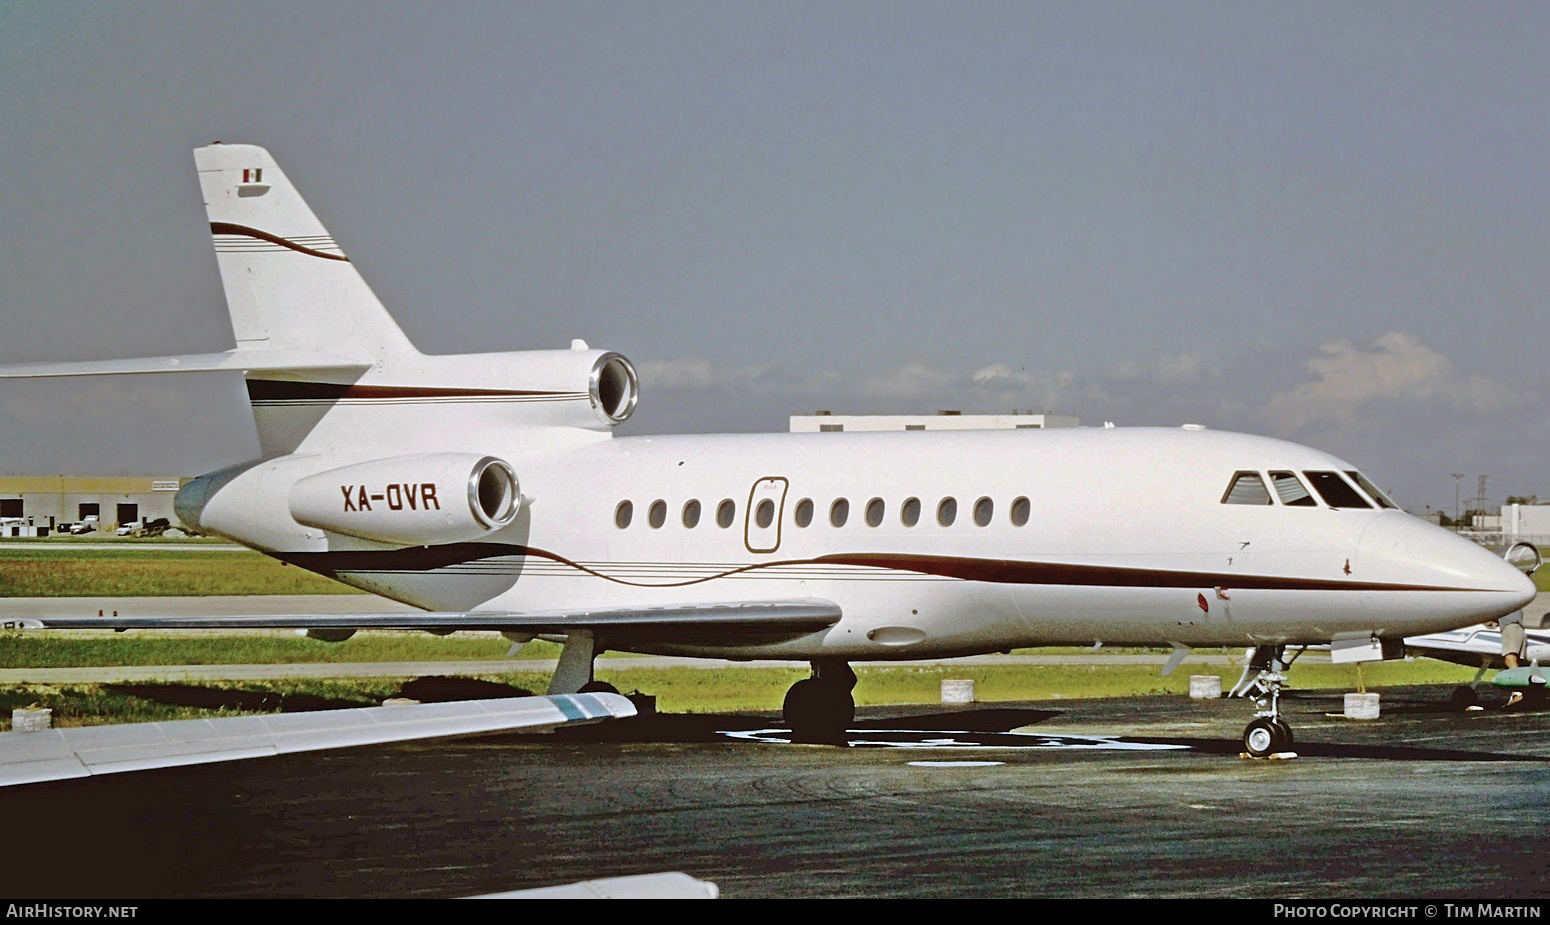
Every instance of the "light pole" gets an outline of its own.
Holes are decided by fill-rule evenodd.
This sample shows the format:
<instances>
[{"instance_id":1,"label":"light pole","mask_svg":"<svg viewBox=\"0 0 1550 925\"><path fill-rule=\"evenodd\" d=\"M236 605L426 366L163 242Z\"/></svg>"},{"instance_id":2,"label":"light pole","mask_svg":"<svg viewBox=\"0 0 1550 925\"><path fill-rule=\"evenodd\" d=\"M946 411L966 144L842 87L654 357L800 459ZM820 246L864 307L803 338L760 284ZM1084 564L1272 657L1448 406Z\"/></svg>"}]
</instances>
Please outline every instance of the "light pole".
<instances>
[{"instance_id":1,"label":"light pole","mask_svg":"<svg viewBox=\"0 0 1550 925\"><path fill-rule=\"evenodd\" d=\"M1460 502L1460 481L1465 474L1460 473L1455 473L1451 475L1455 480L1455 516L1453 521L1457 527L1460 514L1459 508Z\"/></svg>"}]
</instances>

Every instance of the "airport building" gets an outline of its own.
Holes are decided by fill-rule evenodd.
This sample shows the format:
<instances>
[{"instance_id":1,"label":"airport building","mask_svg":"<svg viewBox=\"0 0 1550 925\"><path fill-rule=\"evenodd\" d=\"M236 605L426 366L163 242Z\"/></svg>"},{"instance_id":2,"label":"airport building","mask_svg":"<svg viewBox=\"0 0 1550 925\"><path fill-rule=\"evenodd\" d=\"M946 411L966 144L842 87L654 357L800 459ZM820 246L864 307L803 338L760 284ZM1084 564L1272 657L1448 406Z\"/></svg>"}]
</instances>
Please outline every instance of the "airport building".
<instances>
[{"instance_id":1,"label":"airport building","mask_svg":"<svg viewBox=\"0 0 1550 925\"><path fill-rule=\"evenodd\" d=\"M95 523L93 530L111 532L121 525L164 518L176 524L173 502L177 489L192 479L179 477L69 476L0 477L0 536L47 536L75 524Z\"/></svg>"},{"instance_id":2,"label":"airport building","mask_svg":"<svg viewBox=\"0 0 1550 925\"><path fill-rule=\"evenodd\" d=\"M1476 514L1472 516L1469 529L1466 534L1487 545L1502 545L1518 542L1530 542L1542 547L1550 554L1550 503L1541 502L1528 504L1504 504L1499 515Z\"/></svg>"},{"instance_id":3,"label":"airport building","mask_svg":"<svg viewBox=\"0 0 1550 925\"><path fill-rule=\"evenodd\" d=\"M944 410L931 414L897 415L836 415L820 410L811 415L794 415L790 417L790 433L862 431L970 430L1037 429L1079 426L1078 418L1073 416L1025 413L965 415L956 410Z\"/></svg>"}]
</instances>

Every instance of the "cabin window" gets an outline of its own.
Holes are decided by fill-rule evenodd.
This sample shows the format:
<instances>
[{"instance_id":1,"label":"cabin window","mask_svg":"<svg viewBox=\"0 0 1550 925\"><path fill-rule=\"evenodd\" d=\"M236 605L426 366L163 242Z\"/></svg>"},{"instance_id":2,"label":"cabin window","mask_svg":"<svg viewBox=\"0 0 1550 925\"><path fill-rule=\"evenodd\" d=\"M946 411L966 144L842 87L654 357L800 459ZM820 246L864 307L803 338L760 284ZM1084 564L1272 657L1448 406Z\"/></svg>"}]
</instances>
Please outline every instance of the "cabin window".
<instances>
[{"instance_id":1,"label":"cabin window","mask_svg":"<svg viewBox=\"0 0 1550 925\"><path fill-rule=\"evenodd\" d=\"M1317 503L1301 480L1292 471L1272 471L1270 475L1271 481L1282 504L1288 506L1317 506Z\"/></svg>"},{"instance_id":2,"label":"cabin window","mask_svg":"<svg viewBox=\"0 0 1550 925\"><path fill-rule=\"evenodd\" d=\"M988 525L991 521L993 517L994 507L994 502L989 497L982 497L976 501L974 508L974 520L977 525L983 527Z\"/></svg>"},{"instance_id":3,"label":"cabin window","mask_svg":"<svg viewBox=\"0 0 1550 925\"><path fill-rule=\"evenodd\" d=\"M1257 472L1241 471L1234 475L1228 488L1221 500L1222 504L1245 505L1270 505L1272 500L1263 480Z\"/></svg>"},{"instance_id":4,"label":"cabin window","mask_svg":"<svg viewBox=\"0 0 1550 925\"><path fill-rule=\"evenodd\" d=\"M885 502L880 498L873 498L868 502L866 510L866 521L869 526L876 527L880 525L884 517L885 511Z\"/></svg>"},{"instance_id":5,"label":"cabin window","mask_svg":"<svg viewBox=\"0 0 1550 925\"><path fill-rule=\"evenodd\" d=\"M694 528L699 522L701 515L701 503L696 499L692 499L683 506L681 518L685 528Z\"/></svg>"},{"instance_id":6,"label":"cabin window","mask_svg":"<svg viewBox=\"0 0 1550 925\"><path fill-rule=\"evenodd\" d=\"M725 499L718 505L716 519L719 528L730 528L735 520L736 512L735 502L731 499Z\"/></svg>"},{"instance_id":7,"label":"cabin window","mask_svg":"<svg viewBox=\"0 0 1550 925\"><path fill-rule=\"evenodd\" d=\"M630 525L633 514L633 506L630 501L626 500L620 502L616 508L614 520L618 529L625 529Z\"/></svg>"},{"instance_id":8,"label":"cabin window","mask_svg":"<svg viewBox=\"0 0 1550 925\"><path fill-rule=\"evenodd\" d=\"M1330 471L1306 471L1302 473L1308 478L1314 488L1331 508L1362 508L1369 509L1373 506L1336 472Z\"/></svg>"},{"instance_id":9,"label":"cabin window","mask_svg":"<svg viewBox=\"0 0 1550 925\"><path fill-rule=\"evenodd\" d=\"M767 498L761 500L756 507L755 512L755 521L758 527L763 528L767 528L773 523L774 517L774 500Z\"/></svg>"},{"instance_id":10,"label":"cabin window","mask_svg":"<svg viewBox=\"0 0 1550 925\"><path fill-rule=\"evenodd\" d=\"M937 511L937 520L940 525L946 527L951 526L955 521L956 517L957 507L955 498L948 497L942 499L939 503Z\"/></svg>"},{"instance_id":11,"label":"cabin window","mask_svg":"<svg viewBox=\"0 0 1550 925\"><path fill-rule=\"evenodd\" d=\"M921 503L918 498L910 497L902 504L900 510L900 516L902 524L907 527L913 527L918 523L921 511Z\"/></svg>"},{"instance_id":12,"label":"cabin window","mask_svg":"<svg viewBox=\"0 0 1550 925\"><path fill-rule=\"evenodd\" d=\"M1381 508L1398 509L1398 505L1389 498L1374 484L1359 472L1352 470L1346 470L1346 475L1355 481Z\"/></svg>"},{"instance_id":13,"label":"cabin window","mask_svg":"<svg viewBox=\"0 0 1550 925\"><path fill-rule=\"evenodd\" d=\"M814 507L812 500L809 498L804 498L799 501L795 508L794 515L794 522L799 527L806 527L810 525L813 517Z\"/></svg>"},{"instance_id":14,"label":"cabin window","mask_svg":"<svg viewBox=\"0 0 1550 925\"><path fill-rule=\"evenodd\" d=\"M830 519L831 525L835 527L840 527L844 526L848 519L849 507L847 498L838 498L831 504Z\"/></svg>"},{"instance_id":15,"label":"cabin window","mask_svg":"<svg viewBox=\"0 0 1550 925\"><path fill-rule=\"evenodd\" d=\"M1029 519L1031 506L1030 500L1024 496L1020 496L1013 501L1010 510L1010 518L1012 525L1020 527L1026 525Z\"/></svg>"},{"instance_id":16,"label":"cabin window","mask_svg":"<svg viewBox=\"0 0 1550 925\"><path fill-rule=\"evenodd\" d=\"M659 529L665 524L667 508L665 501L661 499L657 499L650 506L648 510L648 523L654 529Z\"/></svg>"}]
</instances>

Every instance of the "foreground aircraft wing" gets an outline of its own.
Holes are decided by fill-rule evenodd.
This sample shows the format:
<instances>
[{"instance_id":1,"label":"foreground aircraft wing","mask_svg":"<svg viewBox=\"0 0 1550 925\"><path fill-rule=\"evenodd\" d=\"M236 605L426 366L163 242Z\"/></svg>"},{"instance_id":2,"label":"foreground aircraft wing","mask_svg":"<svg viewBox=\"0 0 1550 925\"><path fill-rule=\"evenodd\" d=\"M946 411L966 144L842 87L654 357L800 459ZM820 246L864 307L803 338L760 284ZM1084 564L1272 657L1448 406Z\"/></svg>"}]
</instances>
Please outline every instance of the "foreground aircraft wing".
<instances>
[{"instance_id":1,"label":"foreground aircraft wing","mask_svg":"<svg viewBox=\"0 0 1550 925\"><path fill-rule=\"evenodd\" d=\"M838 621L842 611L836 603L820 599L617 607L558 611L514 612L416 612L347 614L177 615L51 616L27 619L24 628L77 629L364 629L423 630L434 632L478 630L533 634L563 634L585 629L605 634L610 640L631 639L669 640L688 634L701 643L711 640L731 645L798 637L826 629Z\"/></svg>"},{"instance_id":2,"label":"foreground aircraft wing","mask_svg":"<svg viewBox=\"0 0 1550 925\"><path fill-rule=\"evenodd\" d=\"M0 786L87 777L97 775L410 740L522 730L540 730L636 715L635 707L622 695L600 693L540 696L379 707L256 716L230 717L0 733Z\"/></svg>"},{"instance_id":3,"label":"foreground aircraft wing","mask_svg":"<svg viewBox=\"0 0 1550 925\"><path fill-rule=\"evenodd\" d=\"M599 879L562 885L467 897L469 899L716 899L720 897L719 887L713 882L696 878L682 872L659 873Z\"/></svg>"}]
</instances>

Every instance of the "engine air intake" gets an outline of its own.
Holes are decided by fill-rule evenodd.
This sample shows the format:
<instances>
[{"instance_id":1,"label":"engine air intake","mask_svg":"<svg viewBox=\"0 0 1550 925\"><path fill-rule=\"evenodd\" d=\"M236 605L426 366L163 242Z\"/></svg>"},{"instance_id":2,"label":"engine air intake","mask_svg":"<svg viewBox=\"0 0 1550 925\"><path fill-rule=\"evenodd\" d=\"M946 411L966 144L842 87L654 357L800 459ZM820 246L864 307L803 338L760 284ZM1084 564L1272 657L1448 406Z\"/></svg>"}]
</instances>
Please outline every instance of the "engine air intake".
<instances>
[{"instance_id":1,"label":"engine air intake","mask_svg":"<svg viewBox=\"0 0 1550 925\"><path fill-rule=\"evenodd\" d=\"M631 363L620 354L611 352L600 355L595 362L591 371L589 388L592 405L605 424L614 425L622 423L632 415L639 398L639 382L637 372Z\"/></svg>"}]
</instances>

